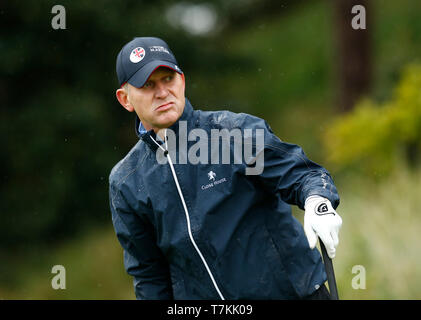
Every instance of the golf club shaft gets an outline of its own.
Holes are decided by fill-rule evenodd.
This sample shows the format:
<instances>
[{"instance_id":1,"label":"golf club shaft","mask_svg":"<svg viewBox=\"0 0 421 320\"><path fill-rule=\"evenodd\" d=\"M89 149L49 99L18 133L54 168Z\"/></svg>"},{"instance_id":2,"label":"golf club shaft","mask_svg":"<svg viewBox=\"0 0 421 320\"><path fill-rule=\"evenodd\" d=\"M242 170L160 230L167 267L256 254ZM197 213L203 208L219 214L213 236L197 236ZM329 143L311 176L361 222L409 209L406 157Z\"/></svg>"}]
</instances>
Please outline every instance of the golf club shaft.
<instances>
[{"instance_id":1,"label":"golf club shaft","mask_svg":"<svg viewBox=\"0 0 421 320\"><path fill-rule=\"evenodd\" d=\"M333 300L339 300L334 271L332 261L329 257L327 253L326 248L320 238L319 240L320 246L326 271L329 288L330 293L332 301Z\"/></svg>"}]
</instances>

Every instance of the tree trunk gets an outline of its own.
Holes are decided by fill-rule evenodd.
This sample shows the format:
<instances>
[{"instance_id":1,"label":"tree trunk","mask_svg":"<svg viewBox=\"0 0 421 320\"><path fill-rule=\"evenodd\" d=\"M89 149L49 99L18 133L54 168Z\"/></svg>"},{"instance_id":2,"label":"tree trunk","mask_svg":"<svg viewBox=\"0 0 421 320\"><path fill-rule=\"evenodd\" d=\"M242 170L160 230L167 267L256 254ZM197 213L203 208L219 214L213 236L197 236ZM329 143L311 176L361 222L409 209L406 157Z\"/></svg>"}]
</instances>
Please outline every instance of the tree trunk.
<instances>
[{"instance_id":1,"label":"tree trunk","mask_svg":"<svg viewBox=\"0 0 421 320\"><path fill-rule=\"evenodd\" d=\"M368 93L370 89L372 77L371 50L371 46L370 31L374 28L370 15L369 0L332 0L334 8L334 17L335 33L337 49L337 65L336 69L338 73L339 86L338 103L338 112L346 112L350 111L358 100L362 96ZM357 16L360 15L360 11L352 13L352 7L360 5L365 8L366 17L365 22L365 29L354 29ZM352 24L354 18L354 28Z\"/></svg>"}]
</instances>

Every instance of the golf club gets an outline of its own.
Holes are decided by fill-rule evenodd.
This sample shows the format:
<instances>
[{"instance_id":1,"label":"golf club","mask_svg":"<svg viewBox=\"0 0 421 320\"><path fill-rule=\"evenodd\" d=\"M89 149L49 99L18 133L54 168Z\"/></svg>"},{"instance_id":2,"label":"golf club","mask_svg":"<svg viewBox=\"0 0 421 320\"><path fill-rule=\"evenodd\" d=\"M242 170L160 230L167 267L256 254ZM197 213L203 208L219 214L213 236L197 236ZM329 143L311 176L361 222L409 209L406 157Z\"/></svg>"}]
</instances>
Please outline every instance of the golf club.
<instances>
[{"instance_id":1,"label":"golf club","mask_svg":"<svg viewBox=\"0 0 421 320\"><path fill-rule=\"evenodd\" d=\"M324 263L327 276L328 284L331 297L331 300L339 300L338 292L337 289L335 276L332 261L329 257L327 253L326 249L323 243L319 237L319 241Z\"/></svg>"}]
</instances>

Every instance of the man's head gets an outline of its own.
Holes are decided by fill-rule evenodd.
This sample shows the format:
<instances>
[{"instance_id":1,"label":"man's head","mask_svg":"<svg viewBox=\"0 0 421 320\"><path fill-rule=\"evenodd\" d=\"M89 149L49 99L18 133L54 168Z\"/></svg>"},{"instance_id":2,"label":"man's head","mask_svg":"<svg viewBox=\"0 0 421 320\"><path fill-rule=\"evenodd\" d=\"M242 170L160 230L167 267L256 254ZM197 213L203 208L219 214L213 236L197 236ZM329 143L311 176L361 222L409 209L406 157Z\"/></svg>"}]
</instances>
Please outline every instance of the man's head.
<instances>
[{"instance_id":1,"label":"man's head","mask_svg":"<svg viewBox=\"0 0 421 320\"><path fill-rule=\"evenodd\" d=\"M167 128L179 119L184 109L185 101L185 80L184 75L178 66L174 56L164 41L157 38L146 37L144 38L135 38L124 46L118 54L116 68L119 81L121 87L116 92L116 96L121 105L127 110L131 112L135 111L146 130L154 129L157 133L158 129Z\"/></svg>"}]
</instances>

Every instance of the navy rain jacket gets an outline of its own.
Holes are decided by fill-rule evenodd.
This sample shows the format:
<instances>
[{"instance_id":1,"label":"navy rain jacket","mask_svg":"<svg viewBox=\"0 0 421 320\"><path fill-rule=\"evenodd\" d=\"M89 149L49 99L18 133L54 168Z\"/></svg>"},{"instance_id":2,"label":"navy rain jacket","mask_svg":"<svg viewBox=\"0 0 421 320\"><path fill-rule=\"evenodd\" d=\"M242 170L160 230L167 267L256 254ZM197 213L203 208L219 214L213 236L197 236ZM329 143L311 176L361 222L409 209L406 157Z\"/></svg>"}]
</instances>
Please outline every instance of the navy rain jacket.
<instances>
[{"instance_id":1,"label":"navy rain jacket","mask_svg":"<svg viewBox=\"0 0 421 320\"><path fill-rule=\"evenodd\" d=\"M304 209L305 199L312 195L319 195L329 199L335 209L339 204L339 196L330 175L324 168L309 160L299 146L281 141L263 119L248 114L225 111L207 112L193 109L187 98L182 117L170 127L178 136L180 120L186 121L188 130L196 128L204 129L211 138L211 129L264 129L264 171L259 175L245 175L246 164L201 164L179 164L173 159L165 164L158 163L156 153L158 145L164 146L152 131L138 133L140 122L136 119L136 131L141 138L128 154L112 169L109 179L110 205L113 223L117 237L124 250L124 263L127 273L134 278L136 299L299 299L311 294L327 280L319 250L309 248L301 223L292 216L290 204ZM196 142L188 141L188 149Z\"/></svg>"}]
</instances>

